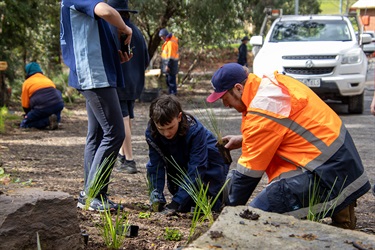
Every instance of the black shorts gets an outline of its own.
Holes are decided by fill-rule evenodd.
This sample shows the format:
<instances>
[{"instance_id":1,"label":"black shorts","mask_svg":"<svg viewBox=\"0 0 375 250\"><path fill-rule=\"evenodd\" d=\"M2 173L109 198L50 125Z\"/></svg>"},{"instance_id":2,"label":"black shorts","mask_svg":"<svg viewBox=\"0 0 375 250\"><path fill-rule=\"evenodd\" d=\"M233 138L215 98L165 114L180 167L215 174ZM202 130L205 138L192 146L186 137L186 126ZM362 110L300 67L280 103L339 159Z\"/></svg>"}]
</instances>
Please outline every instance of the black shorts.
<instances>
[{"instance_id":1,"label":"black shorts","mask_svg":"<svg viewBox=\"0 0 375 250\"><path fill-rule=\"evenodd\" d=\"M120 104L121 108L122 116L125 117L129 116L130 119L133 119L134 117L134 105L135 101L133 100L120 100Z\"/></svg>"}]
</instances>

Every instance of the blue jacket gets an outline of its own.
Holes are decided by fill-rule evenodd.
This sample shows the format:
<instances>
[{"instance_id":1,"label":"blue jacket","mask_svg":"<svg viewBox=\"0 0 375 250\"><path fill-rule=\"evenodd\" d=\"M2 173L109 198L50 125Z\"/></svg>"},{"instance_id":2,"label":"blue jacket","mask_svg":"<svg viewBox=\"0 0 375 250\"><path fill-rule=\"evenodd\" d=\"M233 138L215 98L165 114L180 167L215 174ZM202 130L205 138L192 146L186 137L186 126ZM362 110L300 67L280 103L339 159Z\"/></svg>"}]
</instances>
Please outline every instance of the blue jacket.
<instances>
[{"instance_id":1,"label":"blue jacket","mask_svg":"<svg viewBox=\"0 0 375 250\"><path fill-rule=\"evenodd\" d=\"M122 64L121 63L123 77L125 88L121 87L117 88L118 95L120 100L135 100L139 98L143 90L145 82L145 71L149 63L149 56L146 43L144 38L140 30L128 19L123 19L124 21L133 31L130 46L133 52L133 56L131 60ZM112 31L115 37L116 44L118 49L120 49L120 42L118 38L118 33L116 27L112 26Z\"/></svg>"},{"instance_id":2,"label":"blue jacket","mask_svg":"<svg viewBox=\"0 0 375 250\"><path fill-rule=\"evenodd\" d=\"M189 202L191 198L185 190L175 184L173 178L178 173L171 163L164 158L173 159L187 173L191 180L196 180L198 171L200 177L205 184L209 183L209 193L213 198L218 193L225 181L229 169L229 165L225 164L218 150L215 145L217 141L211 132L204 127L198 120L188 115L189 128L185 136L176 135L175 139L169 140L159 134L154 138L152 138L149 126L146 131L146 139L149 145L149 161L146 166L149 179L159 194L163 194L165 183L165 175L167 174L168 187L173 196L172 200L183 206ZM177 187L176 193L173 192L173 186Z\"/></svg>"}]
</instances>

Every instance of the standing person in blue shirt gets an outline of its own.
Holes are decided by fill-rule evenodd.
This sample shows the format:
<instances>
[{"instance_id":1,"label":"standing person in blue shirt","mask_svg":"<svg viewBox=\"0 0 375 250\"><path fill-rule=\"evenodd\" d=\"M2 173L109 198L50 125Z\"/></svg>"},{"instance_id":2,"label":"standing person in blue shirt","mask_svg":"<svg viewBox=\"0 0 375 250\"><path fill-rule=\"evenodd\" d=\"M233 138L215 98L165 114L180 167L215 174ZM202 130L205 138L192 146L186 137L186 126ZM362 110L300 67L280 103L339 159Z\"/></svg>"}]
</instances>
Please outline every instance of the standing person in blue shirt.
<instances>
[{"instance_id":1,"label":"standing person in blue shirt","mask_svg":"<svg viewBox=\"0 0 375 250\"><path fill-rule=\"evenodd\" d=\"M61 0L61 21L60 40L64 62L70 68L69 85L79 90L86 100L86 106L88 118L88 129L84 154L84 191L80 192L77 207L84 207L90 186L94 185L95 176L102 173L97 171L105 159L112 161L116 156L121 146L125 136L120 105L115 87L123 85L121 69L121 63L129 60L132 57L118 50L110 28L110 24L118 28L118 34L127 34L126 44L131 43L132 29L126 25L117 11L103 1L97 0L84 1L76 0ZM117 204L107 198L108 183L100 191L90 204L89 210L102 210L106 208L113 210L118 208ZM113 167L109 164L102 169L103 173ZM105 184L110 180L108 175Z\"/></svg>"},{"instance_id":2,"label":"standing person in blue shirt","mask_svg":"<svg viewBox=\"0 0 375 250\"><path fill-rule=\"evenodd\" d=\"M250 39L249 40L248 36L246 36L240 41L242 42L238 49L239 53L238 55L238 59L237 63L243 66L248 66L247 59L247 44Z\"/></svg>"},{"instance_id":3,"label":"standing person in blue shirt","mask_svg":"<svg viewBox=\"0 0 375 250\"><path fill-rule=\"evenodd\" d=\"M109 0L107 3L119 12L126 25L128 25L133 31L130 47L134 52L131 60L121 65L122 69L123 77L125 84L125 88L119 87L117 88L124 124L126 136L118 155L117 160L117 170L121 171L125 171L130 174L134 174L137 173L136 163L133 158L131 132L131 121L134 117L134 108L135 100L139 98L144 87L145 79L145 71L149 63L149 56L145 40L141 32L136 25L130 21L130 13L138 13L138 11L128 9L128 0ZM117 30L114 26L113 32L116 37L117 35ZM120 48L120 43L118 43L118 48Z\"/></svg>"},{"instance_id":4,"label":"standing person in blue shirt","mask_svg":"<svg viewBox=\"0 0 375 250\"><path fill-rule=\"evenodd\" d=\"M163 95L156 99L151 103L149 116L150 118L146 132L146 140L149 146L149 161L146 166L149 179L153 189L150 196L151 207L162 210L166 202L163 192L165 184L165 176L167 176L167 184L169 192L173 195L172 201L166 206L165 213L182 212L189 212L195 204L192 199L186 191L175 183L176 176L180 174L174 165L167 160L175 161L178 165L189 177L196 185L196 179L200 177L204 184L209 185L208 195L214 198L218 194L224 183L229 169L229 165L225 163L216 146L217 141L213 134L208 130L194 117L184 112L177 98L173 95ZM221 199L218 199L217 204L214 206L214 210L219 210L221 203Z\"/></svg>"}]
</instances>

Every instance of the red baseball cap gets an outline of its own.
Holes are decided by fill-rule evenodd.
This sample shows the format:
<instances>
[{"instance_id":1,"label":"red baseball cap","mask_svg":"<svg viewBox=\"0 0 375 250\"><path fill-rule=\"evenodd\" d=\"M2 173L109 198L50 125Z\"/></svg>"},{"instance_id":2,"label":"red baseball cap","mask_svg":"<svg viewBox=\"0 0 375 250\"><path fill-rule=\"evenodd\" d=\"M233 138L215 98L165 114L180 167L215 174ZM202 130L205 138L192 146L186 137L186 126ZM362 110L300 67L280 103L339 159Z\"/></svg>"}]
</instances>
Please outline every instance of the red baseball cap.
<instances>
[{"instance_id":1,"label":"red baseball cap","mask_svg":"<svg viewBox=\"0 0 375 250\"><path fill-rule=\"evenodd\" d=\"M206 101L210 103L214 102L221 98L227 91L233 88L236 83L242 83L247 77L247 73L244 68L240 64L236 63L228 63L219 68L214 74L211 80L211 83L214 89L214 91L211 95L207 97Z\"/></svg>"}]
</instances>

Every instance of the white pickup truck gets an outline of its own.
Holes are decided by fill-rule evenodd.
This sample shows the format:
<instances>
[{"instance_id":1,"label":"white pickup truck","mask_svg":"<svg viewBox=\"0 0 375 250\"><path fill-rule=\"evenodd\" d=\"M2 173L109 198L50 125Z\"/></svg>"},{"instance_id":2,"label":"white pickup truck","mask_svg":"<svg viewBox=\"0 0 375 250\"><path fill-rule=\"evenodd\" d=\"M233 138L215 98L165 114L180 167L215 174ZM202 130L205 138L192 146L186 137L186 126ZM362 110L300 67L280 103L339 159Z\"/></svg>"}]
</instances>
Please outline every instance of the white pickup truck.
<instances>
[{"instance_id":1,"label":"white pickup truck","mask_svg":"<svg viewBox=\"0 0 375 250\"><path fill-rule=\"evenodd\" d=\"M361 35L357 38L351 22L347 16L341 15L298 15L290 16L286 15L277 18L272 24L264 40L262 36L253 36L250 41L251 46L262 46L254 59L253 68L253 72L259 76L277 71L282 72L299 80L307 85L324 100L339 100L348 105L348 111L351 113L362 113L364 109L364 92L367 67L367 59L361 47L361 43L367 43L371 42L371 38L366 35Z\"/></svg>"}]
</instances>

